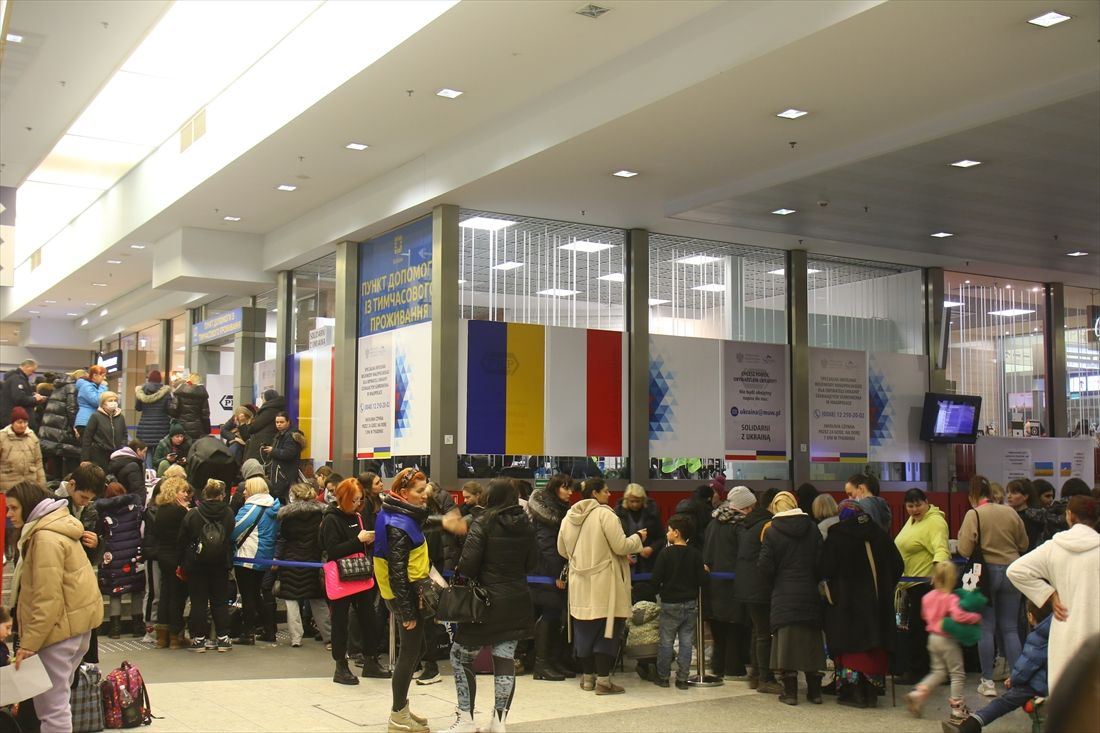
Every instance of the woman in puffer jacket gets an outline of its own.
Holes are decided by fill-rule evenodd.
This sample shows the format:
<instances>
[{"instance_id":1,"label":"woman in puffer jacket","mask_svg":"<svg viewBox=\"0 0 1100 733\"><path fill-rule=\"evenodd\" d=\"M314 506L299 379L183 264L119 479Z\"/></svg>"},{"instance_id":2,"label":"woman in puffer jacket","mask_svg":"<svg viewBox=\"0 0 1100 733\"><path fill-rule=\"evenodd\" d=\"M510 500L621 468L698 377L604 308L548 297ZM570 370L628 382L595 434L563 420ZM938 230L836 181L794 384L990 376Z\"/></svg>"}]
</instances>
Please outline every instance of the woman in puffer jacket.
<instances>
[{"instance_id":1,"label":"woman in puffer jacket","mask_svg":"<svg viewBox=\"0 0 1100 733\"><path fill-rule=\"evenodd\" d=\"M86 378L80 378L76 380L77 403L77 413L74 423L76 430L82 434L84 429L93 413L99 408L101 395L108 390L106 382L106 368L95 364L88 369Z\"/></svg>"},{"instance_id":2,"label":"woman in puffer jacket","mask_svg":"<svg viewBox=\"0 0 1100 733\"><path fill-rule=\"evenodd\" d=\"M156 446L168 433L171 420L169 414L173 399L171 387L163 384L160 371L154 370L149 373L146 383L135 388L135 408L141 414L135 435L149 446Z\"/></svg>"},{"instance_id":3,"label":"woman in puffer jacket","mask_svg":"<svg viewBox=\"0 0 1100 733\"><path fill-rule=\"evenodd\" d=\"M46 403L38 431L44 458L56 457L59 462L54 473L57 477L68 475L78 465L80 458L80 441L75 432L77 410L77 380L86 378L89 374L86 370L78 369L55 381L54 389Z\"/></svg>"},{"instance_id":4,"label":"woman in puffer jacket","mask_svg":"<svg viewBox=\"0 0 1100 733\"><path fill-rule=\"evenodd\" d=\"M169 415L178 420L189 440L193 441L210 434L209 394L205 386L201 384L199 376L192 373L187 381L177 387L173 394L173 403Z\"/></svg>"},{"instance_id":5,"label":"woman in puffer jacket","mask_svg":"<svg viewBox=\"0 0 1100 733\"><path fill-rule=\"evenodd\" d=\"M282 542L281 551L277 552L278 559L301 562L322 562L320 528L325 505L317 501L312 485L301 483L291 487L289 504L279 509L277 516L279 523L279 538ZM287 624L292 647L301 646L304 630L299 602L308 602L316 625L326 645L330 639L329 609L326 600L324 585L320 575L315 568L279 567L276 574L279 587L274 596L286 600Z\"/></svg>"},{"instance_id":6,"label":"woman in puffer jacket","mask_svg":"<svg viewBox=\"0 0 1100 733\"><path fill-rule=\"evenodd\" d=\"M120 407L118 397L114 392L104 391L100 396L100 406L90 417L82 432L82 460L92 461L106 472L110 463L110 456L117 450L126 445L129 439L126 423Z\"/></svg>"},{"instance_id":7,"label":"woman in puffer jacket","mask_svg":"<svg viewBox=\"0 0 1100 733\"><path fill-rule=\"evenodd\" d=\"M117 481L108 485L105 498L96 501L100 527L99 532L103 538L105 551L98 570L100 592L109 597L109 639L119 639L121 634L121 613L123 596L129 596L130 607L136 611L140 606L139 598L144 591L145 584L144 559L142 555L142 517L144 509L144 495L135 496ZM140 638L144 633L143 614L134 612L133 617L132 635Z\"/></svg>"},{"instance_id":8,"label":"woman in puffer jacket","mask_svg":"<svg viewBox=\"0 0 1100 733\"><path fill-rule=\"evenodd\" d=\"M528 499L527 510L532 519L537 553L535 574L556 579L554 585L533 585L530 592L538 614L535 626L535 645L536 659L533 675L536 680L558 681L577 676L563 661L570 654L563 630L566 595L565 559L557 553L557 538L562 521L569 510L573 489L573 481L568 475L559 474L552 477L544 487L536 488Z\"/></svg>"}]
</instances>

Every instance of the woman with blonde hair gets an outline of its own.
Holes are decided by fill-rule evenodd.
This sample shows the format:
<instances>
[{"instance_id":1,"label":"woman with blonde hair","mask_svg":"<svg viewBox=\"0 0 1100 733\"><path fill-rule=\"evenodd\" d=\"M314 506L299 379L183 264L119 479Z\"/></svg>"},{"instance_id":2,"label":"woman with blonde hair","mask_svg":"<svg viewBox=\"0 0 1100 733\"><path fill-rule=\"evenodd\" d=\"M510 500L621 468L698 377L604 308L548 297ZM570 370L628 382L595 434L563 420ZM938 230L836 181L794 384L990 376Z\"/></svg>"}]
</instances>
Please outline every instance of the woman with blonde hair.
<instances>
[{"instance_id":1,"label":"woman with blonde hair","mask_svg":"<svg viewBox=\"0 0 1100 733\"><path fill-rule=\"evenodd\" d=\"M274 644L276 627L272 606L262 600L262 584L268 565L252 563L248 559L263 560L273 560L278 526L277 514L282 506L278 499L270 495L267 483L262 477L253 477L244 482L244 503L238 511L232 537L235 547L234 573L242 599L242 612L243 628L241 636L232 643L243 645L254 645L254 632L257 615L261 619L264 633L261 639Z\"/></svg>"},{"instance_id":2,"label":"woman with blonde hair","mask_svg":"<svg viewBox=\"0 0 1100 733\"><path fill-rule=\"evenodd\" d=\"M290 489L290 503L278 510L279 536L283 541L279 559L300 562L322 562L320 531L325 505L317 501L314 487L307 483L296 483ZM330 636L329 614L323 581L315 568L277 567L278 590L273 595L286 601L287 625L292 647L301 647L304 632L300 603L308 603L316 626L326 644Z\"/></svg>"},{"instance_id":3,"label":"woman with blonde hair","mask_svg":"<svg viewBox=\"0 0 1100 733\"><path fill-rule=\"evenodd\" d=\"M162 482L156 499L157 509L154 528L157 558L160 567L161 585L159 589L156 635L156 648L185 649L183 612L187 597L186 583L176 574L184 555L180 531L183 521L191 505L192 488L184 478L167 478Z\"/></svg>"},{"instance_id":4,"label":"woman with blonde hair","mask_svg":"<svg viewBox=\"0 0 1100 733\"><path fill-rule=\"evenodd\" d=\"M99 408L90 417L81 435L82 443L81 460L94 462L106 472L110 463L110 455L128 444L129 437L117 394L110 391L103 391L99 397Z\"/></svg>"},{"instance_id":5,"label":"woman with blonde hair","mask_svg":"<svg viewBox=\"0 0 1100 733\"><path fill-rule=\"evenodd\" d=\"M817 523L818 528L822 535L823 539L827 539L830 527L838 523L839 519L838 514L838 506L835 500L830 494L824 493L814 498L811 509L813 518Z\"/></svg>"}]
</instances>

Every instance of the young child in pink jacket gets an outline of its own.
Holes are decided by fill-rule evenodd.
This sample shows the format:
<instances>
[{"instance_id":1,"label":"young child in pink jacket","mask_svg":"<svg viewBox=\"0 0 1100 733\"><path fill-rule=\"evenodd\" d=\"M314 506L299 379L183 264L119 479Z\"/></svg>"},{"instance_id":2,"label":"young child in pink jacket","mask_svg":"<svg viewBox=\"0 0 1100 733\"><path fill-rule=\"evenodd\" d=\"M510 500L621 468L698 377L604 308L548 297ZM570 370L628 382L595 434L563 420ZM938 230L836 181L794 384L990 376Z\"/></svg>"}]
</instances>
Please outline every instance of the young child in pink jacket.
<instances>
[{"instance_id":1,"label":"young child in pink jacket","mask_svg":"<svg viewBox=\"0 0 1100 733\"><path fill-rule=\"evenodd\" d=\"M907 697L907 705L913 715L919 717L930 690L941 684L949 677L951 686L949 702L951 707L951 721L958 722L965 720L969 713L964 701L965 674L962 650L959 643L949 632L944 630L944 619L951 619L959 624L976 625L981 622L981 614L964 610L960 606L960 598L953 592L957 577L957 570L951 561L936 563L933 572L933 590L925 595L922 602L922 616L926 623L928 632L928 650L931 662L931 670Z\"/></svg>"}]
</instances>

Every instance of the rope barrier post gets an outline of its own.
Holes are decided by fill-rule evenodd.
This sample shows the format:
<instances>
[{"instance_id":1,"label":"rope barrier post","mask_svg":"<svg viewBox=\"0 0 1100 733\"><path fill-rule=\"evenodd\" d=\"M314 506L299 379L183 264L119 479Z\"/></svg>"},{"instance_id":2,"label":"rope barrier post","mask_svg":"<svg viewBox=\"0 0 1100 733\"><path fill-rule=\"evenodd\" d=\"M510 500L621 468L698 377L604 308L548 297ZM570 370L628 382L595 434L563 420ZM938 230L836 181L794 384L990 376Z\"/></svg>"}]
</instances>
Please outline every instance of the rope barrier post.
<instances>
[{"instance_id":1,"label":"rope barrier post","mask_svg":"<svg viewBox=\"0 0 1100 733\"><path fill-rule=\"evenodd\" d=\"M697 659L697 674L688 678L688 685L696 687L714 687L724 685L724 680L717 676L705 674L705 651L703 605L703 591L700 587L698 602L696 640L696 645L698 650Z\"/></svg>"}]
</instances>

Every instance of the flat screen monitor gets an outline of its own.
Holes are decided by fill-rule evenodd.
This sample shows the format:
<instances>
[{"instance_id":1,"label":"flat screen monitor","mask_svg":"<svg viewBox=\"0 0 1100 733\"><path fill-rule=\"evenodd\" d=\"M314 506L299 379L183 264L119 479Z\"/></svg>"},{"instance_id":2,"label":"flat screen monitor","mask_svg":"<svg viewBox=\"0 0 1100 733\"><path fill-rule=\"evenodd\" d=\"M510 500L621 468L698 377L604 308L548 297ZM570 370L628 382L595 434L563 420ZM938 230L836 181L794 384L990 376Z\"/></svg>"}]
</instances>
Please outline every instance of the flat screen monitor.
<instances>
[{"instance_id":1,"label":"flat screen monitor","mask_svg":"<svg viewBox=\"0 0 1100 733\"><path fill-rule=\"evenodd\" d=\"M971 444L975 442L979 425L981 402L981 396L954 395L928 392L925 397L920 438L925 441L936 443L958 443Z\"/></svg>"}]
</instances>

